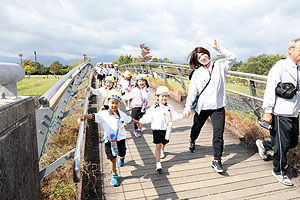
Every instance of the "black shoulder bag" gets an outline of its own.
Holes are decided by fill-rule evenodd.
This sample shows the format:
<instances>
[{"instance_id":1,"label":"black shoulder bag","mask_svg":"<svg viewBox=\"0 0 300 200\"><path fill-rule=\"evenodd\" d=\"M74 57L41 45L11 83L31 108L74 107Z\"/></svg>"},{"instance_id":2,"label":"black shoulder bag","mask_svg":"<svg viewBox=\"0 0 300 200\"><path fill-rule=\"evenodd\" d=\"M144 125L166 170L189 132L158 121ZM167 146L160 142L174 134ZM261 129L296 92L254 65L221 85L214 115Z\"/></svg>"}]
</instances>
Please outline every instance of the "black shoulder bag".
<instances>
[{"instance_id":1,"label":"black shoulder bag","mask_svg":"<svg viewBox=\"0 0 300 200\"><path fill-rule=\"evenodd\" d=\"M213 61L212 69L210 73L210 77L207 83L201 91L201 92L197 94L192 104L192 109L195 109L197 105L198 101L198 100L200 96L206 88L208 85L211 79L211 77L213 70L214 66L214 62Z\"/></svg>"},{"instance_id":2,"label":"black shoulder bag","mask_svg":"<svg viewBox=\"0 0 300 200\"><path fill-rule=\"evenodd\" d=\"M299 89L298 76L298 66L297 68L297 86L295 87L293 83L285 83L279 82L276 87L275 90L276 95L282 98L288 99L292 99L296 94Z\"/></svg>"}]
</instances>

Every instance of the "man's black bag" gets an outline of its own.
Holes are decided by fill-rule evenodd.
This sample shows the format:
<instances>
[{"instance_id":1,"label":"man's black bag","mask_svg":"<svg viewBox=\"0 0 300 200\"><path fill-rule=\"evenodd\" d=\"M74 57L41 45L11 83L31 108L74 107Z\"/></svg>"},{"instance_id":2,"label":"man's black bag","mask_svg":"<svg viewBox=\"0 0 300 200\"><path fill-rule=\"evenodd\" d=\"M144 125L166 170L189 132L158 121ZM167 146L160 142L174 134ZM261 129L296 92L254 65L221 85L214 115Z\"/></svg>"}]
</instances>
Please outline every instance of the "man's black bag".
<instances>
[{"instance_id":1,"label":"man's black bag","mask_svg":"<svg viewBox=\"0 0 300 200\"><path fill-rule=\"evenodd\" d=\"M278 86L275 88L276 95L282 98L288 99L292 99L296 94L298 90L298 84L296 88L293 83L284 83L280 82L276 85Z\"/></svg>"}]
</instances>

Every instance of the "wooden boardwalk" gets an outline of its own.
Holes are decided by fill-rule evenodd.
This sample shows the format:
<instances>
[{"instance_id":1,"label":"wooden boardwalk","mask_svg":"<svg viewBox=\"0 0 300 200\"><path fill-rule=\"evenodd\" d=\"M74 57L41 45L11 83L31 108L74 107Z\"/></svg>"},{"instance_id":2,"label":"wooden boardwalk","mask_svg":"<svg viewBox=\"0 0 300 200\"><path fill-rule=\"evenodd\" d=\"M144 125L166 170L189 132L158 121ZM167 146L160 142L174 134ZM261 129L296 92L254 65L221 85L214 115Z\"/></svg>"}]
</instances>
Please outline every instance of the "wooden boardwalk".
<instances>
[{"instance_id":1,"label":"wooden boardwalk","mask_svg":"<svg viewBox=\"0 0 300 200\"><path fill-rule=\"evenodd\" d=\"M142 137L137 138L132 134L133 125L128 125L126 129L128 131L127 140L127 153L124 166L118 169L120 183L120 187L114 187L110 185L111 175L108 162L104 151L102 137L99 145L103 192L103 199L206 199L222 200L225 199L281 199L300 199L299 177L293 178L295 185L291 187L280 184L275 177L271 174L272 168L272 161L264 162L256 152L256 149L250 148L240 143L239 139L226 130L224 134L225 146L223 156L223 165L226 171L224 174L218 174L211 167L211 161L213 160L212 137L212 126L208 121L205 125L196 143L196 153L189 153L187 149L193 116L193 113L190 118L177 122L173 123L173 131L169 143L166 148L166 158L161 160L163 168L161 174L155 171L154 147L152 133L150 125L146 125L146 130L143 131ZM177 112L182 113L184 105L171 99L168 101L174 107ZM151 95L150 106L155 101L154 90L151 90ZM102 128L99 135L103 136ZM120 110L125 110L123 105Z\"/></svg>"}]
</instances>

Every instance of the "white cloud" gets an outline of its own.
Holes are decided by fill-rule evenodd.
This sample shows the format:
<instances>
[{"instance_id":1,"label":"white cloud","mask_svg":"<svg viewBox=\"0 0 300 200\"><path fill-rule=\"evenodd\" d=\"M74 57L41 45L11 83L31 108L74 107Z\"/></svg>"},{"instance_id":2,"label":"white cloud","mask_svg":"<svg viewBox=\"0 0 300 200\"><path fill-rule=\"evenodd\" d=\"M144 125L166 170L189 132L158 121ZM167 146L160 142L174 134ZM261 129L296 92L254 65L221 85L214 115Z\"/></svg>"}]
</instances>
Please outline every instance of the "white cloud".
<instances>
[{"instance_id":1,"label":"white cloud","mask_svg":"<svg viewBox=\"0 0 300 200\"><path fill-rule=\"evenodd\" d=\"M191 50L200 45L205 45L204 41L208 38L215 38L226 47L234 51L238 56L238 60L245 60L250 56L257 55L261 53L277 53L282 54L286 53L287 45L291 39L299 36L300 28L300 15L298 11L300 2L295 0L280 1L276 0L245 0L241 1L231 0L222 1L218 0L205 1L201 0L192 0L188 1L178 0L132 0L124 1L120 0L106 1L89 0L85 1L73 0L54 0L50 1L34 0L25 1L21 0L2 0L0 4L0 16L1 20L0 35L1 55L6 56L18 53L31 54L33 50L37 50L41 55L48 55L59 56L65 59L75 58L81 58L83 53L93 57L110 54L117 56L124 54L131 54L136 58L139 53L139 44L144 43L150 47L152 56L162 58L166 57L172 60L184 62Z\"/></svg>"}]
</instances>

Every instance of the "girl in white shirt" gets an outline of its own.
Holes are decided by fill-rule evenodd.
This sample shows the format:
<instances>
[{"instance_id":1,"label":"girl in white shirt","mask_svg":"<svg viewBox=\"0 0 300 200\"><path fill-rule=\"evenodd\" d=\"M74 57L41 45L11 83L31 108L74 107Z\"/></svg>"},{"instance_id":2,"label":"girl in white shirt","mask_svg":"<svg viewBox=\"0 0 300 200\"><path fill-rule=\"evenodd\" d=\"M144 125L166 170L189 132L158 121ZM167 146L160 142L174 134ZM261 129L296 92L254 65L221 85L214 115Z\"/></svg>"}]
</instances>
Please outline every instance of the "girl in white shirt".
<instances>
[{"instance_id":1,"label":"girl in white shirt","mask_svg":"<svg viewBox=\"0 0 300 200\"><path fill-rule=\"evenodd\" d=\"M226 74L236 61L236 55L228 50L218 45L217 41L215 40L208 43L210 45L219 53L224 55L226 58L217 60L211 64L210 57L210 52L206 49L202 47L198 47L193 50L190 55L190 66L192 69L196 69L193 74L190 82L188 95L183 115L189 117L194 102L196 102L195 112L193 124L191 131L190 138L189 151L193 153L195 150L195 142L198 137L203 126L208 118L210 116L213 127L213 137L214 159L211 166L213 167L216 172L221 173L224 171L221 161L224 145L223 135L225 123L225 112L224 107L226 104L225 81ZM197 98L195 97L200 94Z\"/></svg>"},{"instance_id":2,"label":"girl in white shirt","mask_svg":"<svg viewBox=\"0 0 300 200\"><path fill-rule=\"evenodd\" d=\"M121 94L124 95L127 93L129 93L132 89L132 87L134 84L132 80L132 75L129 71L125 71L123 75L124 77L125 78L120 81L121 89ZM132 100L128 100L124 101L125 103L126 109L127 111L130 110L130 101Z\"/></svg>"},{"instance_id":3,"label":"girl in white shirt","mask_svg":"<svg viewBox=\"0 0 300 200\"><path fill-rule=\"evenodd\" d=\"M165 157L164 153L164 149L167 143L169 143L169 139L172 126L172 121L178 121L183 118L183 114L178 114L170 104L168 104L169 90L166 86L161 86L157 88L156 93L158 100L156 103L151 106L147 112L140 120L141 124L151 123L151 128L153 132L153 141L156 145L155 149L156 169L157 171L161 171L162 167L160 159Z\"/></svg>"},{"instance_id":4,"label":"girl in white shirt","mask_svg":"<svg viewBox=\"0 0 300 200\"><path fill-rule=\"evenodd\" d=\"M132 106L131 117L137 120L138 120L144 115L146 111L146 107L148 104L148 100L150 97L149 84L146 78L146 74L138 74L136 81L137 79L136 87L132 89L129 93L125 94L122 98L126 101L132 99ZM141 135L141 131L134 123L134 130L133 132L136 137L140 137Z\"/></svg>"},{"instance_id":5,"label":"girl in white shirt","mask_svg":"<svg viewBox=\"0 0 300 200\"><path fill-rule=\"evenodd\" d=\"M102 105L100 109L103 110L103 109L108 110L109 106L108 105L108 98L107 98L110 92L115 91L114 87L113 89L114 83L114 77L110 76L107 76L105 79L105 87L102 87L97 89L91 88L93 87L87 88L87 91L91 91L94 95L100 95L102 100Z\"/></svg>"},{"instance_id":6,"label":"girl in white shirt","mask_svg":"<svg viewBox=\"0 0 300 200\"><path fill-rule=\"evenodd\" d=\"M112 91L108 97L108 101L109 109L107 110L100 111L96 113L83 115L78 118L78 123L86 119L91 119L95 122L101 124L104 130L104 137L103 137L105 145L105 152L107 157L110 161L110 167L112 175L111 185L115 186L119 186L118 175L116 169L117 155L118 153L119 159L118 163L121 168L124 164L126 152L126 141L125 141L127 134L124 126L127 124L132 122L138 124L139 127L143 126L140 122L134 119L127 115L123 112L118 109L122 101L121 94L116 91Z\"/></svg>"}]
</instances>

